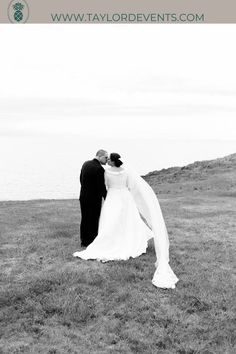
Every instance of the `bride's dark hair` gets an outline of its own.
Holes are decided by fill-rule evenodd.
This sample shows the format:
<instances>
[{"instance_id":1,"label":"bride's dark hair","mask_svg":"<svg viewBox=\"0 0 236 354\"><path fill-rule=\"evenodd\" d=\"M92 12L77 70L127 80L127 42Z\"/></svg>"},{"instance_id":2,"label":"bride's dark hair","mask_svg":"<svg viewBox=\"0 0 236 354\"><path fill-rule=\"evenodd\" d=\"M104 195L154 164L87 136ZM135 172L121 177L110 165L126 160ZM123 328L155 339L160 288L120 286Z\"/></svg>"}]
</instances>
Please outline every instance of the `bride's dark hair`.
<instances>
[{"instance_id":1,"label":"bride's dark hair","mask_svg":"<svg viewBox=\"0 0 236 354\"><path fill-rule=\"evenodd\" d=\"M121 156L117 153L111 153L110 155L110 159L113 163L114 161L114 163L116 167L119 167L124 163L120 160Z\"/></svg>"}]
</instances>

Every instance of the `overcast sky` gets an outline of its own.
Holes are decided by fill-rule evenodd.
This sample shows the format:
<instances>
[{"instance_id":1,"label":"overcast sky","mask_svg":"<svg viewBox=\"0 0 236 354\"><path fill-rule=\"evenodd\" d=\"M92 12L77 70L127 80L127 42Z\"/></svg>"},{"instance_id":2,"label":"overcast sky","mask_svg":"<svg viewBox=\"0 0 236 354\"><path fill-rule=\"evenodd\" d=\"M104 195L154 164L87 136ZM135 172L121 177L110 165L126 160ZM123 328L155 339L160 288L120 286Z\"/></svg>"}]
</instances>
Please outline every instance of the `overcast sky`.
<instances>
[{"instance_id":1,"label":"overcast sky","mask_svg":"<svg viewBox=\"0 0 236 354\"><path fill-rule=\"evenodd\" d=\"M48 134L71 134L106 137L132 136L137 137L172 139L194 138L199 139L236 139L236 72L235 68L236 58L235 44L236 30L235 25L42 25L1 25L1 39L0 76L0 126L2 135L27 133Z\"/></svg>"}]
</instances>

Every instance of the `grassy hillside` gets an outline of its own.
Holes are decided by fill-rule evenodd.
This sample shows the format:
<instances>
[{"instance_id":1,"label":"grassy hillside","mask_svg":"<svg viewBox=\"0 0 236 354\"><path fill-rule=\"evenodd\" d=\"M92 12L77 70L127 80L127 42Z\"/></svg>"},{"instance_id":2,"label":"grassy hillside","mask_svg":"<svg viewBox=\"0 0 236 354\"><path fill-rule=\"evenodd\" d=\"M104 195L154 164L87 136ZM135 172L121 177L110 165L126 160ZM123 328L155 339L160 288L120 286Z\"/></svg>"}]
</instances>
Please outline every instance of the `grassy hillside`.
<instances>
[{"instance_id":1,"label":"grassy hillside","mask_svg":"<svg viewBox=\"0 0 236 354\"><path fill-rule=\"evenodd\" d=\"M0 353L83 353L105 353L212 354L232 354L236 352L235 287L235 279L236 189L235 154L225 158L207 162L198 162L188 166L153 172L145 177L158 194L169 233L170 241L170 264L180 280L175 290L156 289L151 283L154 268L155 256L151 241L147 253L136 259L127 261L102 263L95 261L84 261L72 258L72 253L79 249L79 230L80 214L78 200L40 200L24 202L0 202L1 241L0 314Z\"/></svg>"},{"instance_id":2,"label":"grassy hillside","mask_svg":"<svg viewBox=\"0 0 236 354\"><path fill-rule=\"evenodd\" d=\"M158 193L168 193L177 194L182 193L184 194L189 192L191 193L196 191L211 194L218 196L231 196L236 195L236 154L231 155L213 160L203 161L198 161L183 167L174 167L151 172L144 177Z\"/></svg>"}]
</instances>

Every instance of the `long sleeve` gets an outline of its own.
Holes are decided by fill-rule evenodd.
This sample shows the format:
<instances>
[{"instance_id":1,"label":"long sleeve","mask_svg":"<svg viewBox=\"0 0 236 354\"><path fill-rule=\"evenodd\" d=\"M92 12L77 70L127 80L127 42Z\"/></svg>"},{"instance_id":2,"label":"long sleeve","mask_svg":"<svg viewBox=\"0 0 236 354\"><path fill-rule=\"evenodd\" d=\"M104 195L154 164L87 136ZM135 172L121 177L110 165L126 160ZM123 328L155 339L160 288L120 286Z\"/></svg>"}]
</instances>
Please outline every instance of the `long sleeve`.
<instances>
[{"instance_id":1,"label":"long sleeve","mask_svg":"<svg viewBox=\"0 0 236 354\"><path fill-rule=\"evenodd\" d=\"M99 169L97 176L97 185L98 189L102 190L101 191L102 196L105 200L107 193L105 182L105 178L104 174L105 172L103 168Z\"/></svg>"},{"instance_id":2,"label":"long sleeve","mask_svg":"<svg viewBox=\"0 0 236 354\"><path fill-rule=\"evenodd\" d=\"M108 173L104 172L104 179L106 190L108 190L108 179L107 174Z\"/></svg>"}]
</instances>

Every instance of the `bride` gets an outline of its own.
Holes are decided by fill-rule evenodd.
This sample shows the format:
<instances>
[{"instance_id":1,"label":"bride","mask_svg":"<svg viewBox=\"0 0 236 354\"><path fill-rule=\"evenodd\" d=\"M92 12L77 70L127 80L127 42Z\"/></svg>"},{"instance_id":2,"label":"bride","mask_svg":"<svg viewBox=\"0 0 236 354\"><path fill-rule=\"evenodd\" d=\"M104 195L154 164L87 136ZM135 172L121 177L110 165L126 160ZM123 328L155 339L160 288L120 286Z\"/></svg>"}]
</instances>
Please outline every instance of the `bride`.
<instances>
[{"instance_id":1,"label":"bride","mask_svg":"<svg viewBox=\"0 0 236 354\"><path fill-rule=\"evenodd\" d=\"M169 265L169 243L167 231L158 200L151 187L138 175L132 171L123 168L119 153L111 153L108 162L109 167L105 172L105 182L107 189L107 195L102 208L100 217L98 234L94 241L83 251L76 252L72 255L86 260L91 259L96 259L104 262L112 260L128 260L130 257L135 258L146 252L148 244L148 240L153 237L157 259L156 268L152 281L153 285L163 288L174 288L178 280ZM145 219L146 223L142 220Z\"/></svg>"}]
</instances>

